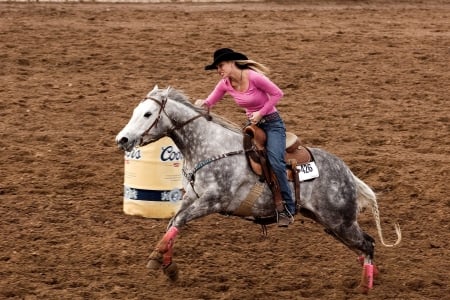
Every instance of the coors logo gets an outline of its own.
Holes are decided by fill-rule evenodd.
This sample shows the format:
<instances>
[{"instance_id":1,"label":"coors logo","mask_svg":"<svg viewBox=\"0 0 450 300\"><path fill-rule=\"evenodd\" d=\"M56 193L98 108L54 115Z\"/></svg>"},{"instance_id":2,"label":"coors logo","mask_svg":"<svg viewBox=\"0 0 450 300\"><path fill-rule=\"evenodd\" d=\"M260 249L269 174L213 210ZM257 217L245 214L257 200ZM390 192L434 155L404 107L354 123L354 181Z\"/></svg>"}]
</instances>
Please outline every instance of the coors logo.
<instances>
[{"instance_id":1,"label":"coors logo","mask_svg":"<svg viewBox=\"0 0 450 300\"><path fill-rule=\"evenodd\" d=\"M165 146L161 148L161 153L160 157L161 161L179 161L183 159L183 157L180 151L176 148L172 146Z\"/></svg>"},{"instance_id":2,"label":"coors logo","mask_svg":"<svg viewBox=\"0 0 450 300\"><path fill-rule=\"evenodd\" d=\"M133 151L125 152L125 158L127 159L131 159L138 160L142 158L140 149L134 148L131 150Z\"/></svg>"}]
</instances>

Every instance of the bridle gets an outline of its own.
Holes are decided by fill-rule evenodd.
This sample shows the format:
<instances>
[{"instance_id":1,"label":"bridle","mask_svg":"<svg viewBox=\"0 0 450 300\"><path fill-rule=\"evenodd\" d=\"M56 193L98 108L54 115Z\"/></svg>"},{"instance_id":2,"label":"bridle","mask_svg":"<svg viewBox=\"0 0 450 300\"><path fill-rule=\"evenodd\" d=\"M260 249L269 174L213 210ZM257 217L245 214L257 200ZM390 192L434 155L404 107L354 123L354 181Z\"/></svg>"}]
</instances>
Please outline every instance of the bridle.
<instances>
[{"instance_id":1,"label":"bridle","mask_svg":"<svg viewBox=\"0 0 450 300\"><path fill-rule=\"evenodd\" d=\"M197 115L185 121L180 123L172 119L168 114L165 109L166 104L168 100L168 96L164 96L160 100L156 98L152 97L146 97L143 101L147 100L151 100L156 102L160 107L159 112L158 110L158 115L154 121L144 132L141 136L139 145L144 146L155 141L151 139L143 144L143 137L149 133L152 128L157 128L159 122L162 116L162 113L164 113L171 123L172 127L168 129L165 133L166 136L169 136L173 132L180 129L191 122L201 117L205 117L209 122L212 118L209 113L209 108L205 114L200 113Z\"/></svg>"}]
</instances>

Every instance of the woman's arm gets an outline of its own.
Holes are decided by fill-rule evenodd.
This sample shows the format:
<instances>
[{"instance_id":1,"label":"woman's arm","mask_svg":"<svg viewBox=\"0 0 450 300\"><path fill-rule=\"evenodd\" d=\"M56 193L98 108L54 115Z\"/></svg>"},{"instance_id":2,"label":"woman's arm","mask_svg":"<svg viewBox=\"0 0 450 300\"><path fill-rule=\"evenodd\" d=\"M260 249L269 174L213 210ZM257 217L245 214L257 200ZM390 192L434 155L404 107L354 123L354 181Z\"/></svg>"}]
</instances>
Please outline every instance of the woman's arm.
<instances>
[{"instance_id":1,"label":"woman's arm","mask_svg":"<svg viewBox=\"0 0 450 300\"><path fill-rule=\"evenodd\" d=\"M225 84L224 80L220 80L214 89L208 97L204 100L203 105L206 105L207 107L211 107L215 105L216 103L222 99L226 92Z\"/></svg>"},{"instance_id":2,"label":"woman's arm","mask_svg":"<svg viewBox=\"0 0 450 300\"><path fill-rule=\"evenodd\" d=\"M273 109L283 96L282 90L267 77L259 73L255 73L253 77L253 82L256 88L257 88L264 92L268 95L268 101L264 105L259 111L260 115L264 116Z\"/></svg>"}]
</instances>

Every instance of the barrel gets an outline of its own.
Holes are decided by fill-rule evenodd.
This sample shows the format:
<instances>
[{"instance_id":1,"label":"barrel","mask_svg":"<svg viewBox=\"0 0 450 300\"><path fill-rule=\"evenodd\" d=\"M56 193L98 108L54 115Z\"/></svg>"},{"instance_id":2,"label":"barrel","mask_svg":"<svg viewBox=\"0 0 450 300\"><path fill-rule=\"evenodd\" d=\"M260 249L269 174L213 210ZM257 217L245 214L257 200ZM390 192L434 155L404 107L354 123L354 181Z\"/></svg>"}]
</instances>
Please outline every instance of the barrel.
<instances>
[{"instance_id":1,"label":"barrel","mask_svg":"<svg viewBox=\"0 0 450 300\"><path fill-rule=\"evenodd\" d=\"M179 208L182 195L182 164L183 158L181 153L172 140L167 136L155 142L142 147L137 147L129 152L125 152L124 175L124 198L123 209L125 214L143 216L143 217L160 219L171 218L176 213Z\"/></svg>"}]
</instances>

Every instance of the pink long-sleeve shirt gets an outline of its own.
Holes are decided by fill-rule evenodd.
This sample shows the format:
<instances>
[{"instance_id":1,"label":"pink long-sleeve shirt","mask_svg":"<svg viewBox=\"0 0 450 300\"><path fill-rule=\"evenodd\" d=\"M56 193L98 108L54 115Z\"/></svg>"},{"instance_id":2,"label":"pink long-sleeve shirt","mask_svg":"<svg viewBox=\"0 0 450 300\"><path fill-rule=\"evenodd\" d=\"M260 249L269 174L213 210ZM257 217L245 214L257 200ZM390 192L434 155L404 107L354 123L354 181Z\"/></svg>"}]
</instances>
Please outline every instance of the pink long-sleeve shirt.
<instances>
[{"instance_id":1,"label":"pink long-sleeve shirt","mask_svg":"<svg viewBox=\"0 0 450 300\"><path fill-rule=\"evenodd\" d=\"M230 78L225 78L219 81L215 88L203 103L209 107L215 106L214 105L223 98L226 93L232 96L236 103L245 109L248 117L250 117L253 112L260 111L261 115L263 116L277 111L275 106L283 96L283 93L280 88L264 75L248 68L248 75L249 85L247 90L243 92L237 91L233 88L229 79Z\"/></svg>"}]
</instances>

